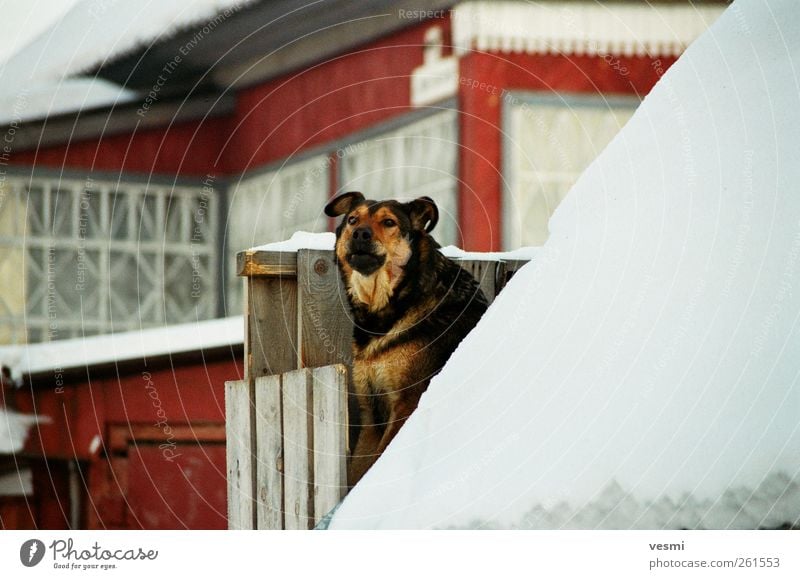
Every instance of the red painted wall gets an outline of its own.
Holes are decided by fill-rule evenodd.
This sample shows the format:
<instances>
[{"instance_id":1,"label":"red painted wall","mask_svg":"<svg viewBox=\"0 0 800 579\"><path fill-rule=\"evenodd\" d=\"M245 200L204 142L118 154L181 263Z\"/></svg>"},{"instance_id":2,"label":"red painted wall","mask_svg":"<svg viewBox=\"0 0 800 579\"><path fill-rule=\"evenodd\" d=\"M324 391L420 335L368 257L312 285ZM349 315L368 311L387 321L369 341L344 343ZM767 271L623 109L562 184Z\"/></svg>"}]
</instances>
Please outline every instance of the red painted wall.
<instances>
[{"instance_id":1,"label":"red painted wall","mask_svg":"<svg viewBox=\"0 0 800 579\"><path fill-rule=\"evenodd\" d=\"M473 251L497 251L501 249L502 184L501 180L502 152L501 117L504 95L500 89L593 94L620 94L645 96L660 77L651 59L638 57L603 58L585 56L470 53L460 60L461 83L459 87L460 129L461 150L460 155L460 218L463 234L463 248ZM661 59L660 64L665 71L676 59ZM479 85L473 88L475 80Z\"/></svg>"},{"instance_id":2,"label":"red painted wall","mask_svg":"<svg viewBox=\"0 0 800 579\"><path fill-rule=\"evenodd\" d=\"M295 155L301 150L334 140L410 111L410 76L413 69L421 65L425 31L433 25L441 26L445 43L449 43L450 23L448 19L438 19L401 31L353 52L313 67L243 91L239 93L232 140L228 152L228 164L232 171L240 171Z\"/></svg>"},{"instance_id":3,"label":"red painted wall","mask_svg":"<svg viewBox=\"0 0 800 579\"><path fill-rule=\"evenodd\" d=\"M449 42L449 19L437 19L408 28L326 62L241 91L237 95L237 106L233 116L177 124L172 126L69 143L37 150L15 151L11 162L20 165L33 165L59 169L63 167L72 168L177 175L233 174L292 156L304 150L345 136L410 111L410 72L422 63L422 49L425 31L435 23L443 29L445 42Z\"/></svg>"},{"instance_id":4,"label":"red painted wall","mask_svg":"<svg viewBox=\"0 0 800 579\"><path fill-rule=\"evenodd\" d=\"M11 160L15 164L59 169L66 168L119 172L123 171L150 174L200 176L223 173L225 168L221 163L221 148L228 130L229 119L223 117L176 124L170 127L143 130L127 134L110 135L95 139L69 142L63 145L42 148L38 150L15 151Z\"/></svg>"},{"instance_id":5,"label":"red painted wall","mask_svg":"<svg viewBox=\"0 0 800 579\"><path fill-rule=\"evenodd\" d=\"M34 494L31 511L36 527L48 529L68 528L69 522L69 485L66 466L67 461L79 460L82 487L81 526L91 528L169 528L226 529L226 491L224 381L242 377L241 353L220 357L169 362L129 364L116 376L107 369L91 368L89 379L67 380L62 392L46 381L38 380L35 386L15 392L18 411L49 417L50 421L32 429L25 451L34 465ZM91 444L99 436L100 446ZM20 524L26 524L24 519L17 515Z\"/></svg>"}]
</instances>

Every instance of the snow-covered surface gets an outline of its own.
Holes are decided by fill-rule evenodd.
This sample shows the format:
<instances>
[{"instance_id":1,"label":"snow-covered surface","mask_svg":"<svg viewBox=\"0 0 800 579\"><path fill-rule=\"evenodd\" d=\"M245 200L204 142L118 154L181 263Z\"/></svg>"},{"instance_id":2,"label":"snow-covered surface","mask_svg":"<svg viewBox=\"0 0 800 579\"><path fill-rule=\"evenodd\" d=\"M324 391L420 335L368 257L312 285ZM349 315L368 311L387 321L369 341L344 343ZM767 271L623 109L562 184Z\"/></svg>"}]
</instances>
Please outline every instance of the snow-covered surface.
<instances>
[{"instance_id":1,"label":"snow-covered surface","mask_svg":"<svg viewBox=\"0 0 800 579\"><path fill-rule=\"evenodd\" d=\"M335 243L335 234L330 232L314 233L300 231L294 233L290 239L284 241L267 244L251 248L252 251L295 252L301 249L333 250ZM526 247L507 252L468 252L455 246L447 246L440 249L441 253L447 257L454 259L497 260L529 260L534 258L540 248L534 247Z\"/></svg>"},{"instance_id":2,"label":"snow-covered surface","mask_svg":"<svg viewBox=\"0 0 800 579\"><path fill-rule=\"evenodd\" d=\"M136 94L103 80L80 75L106 61L155 42L187 27L210 20L220 13L248 3L242 0L147 0L139 2L120 2L97 0L82 0L51 27L14 55L0 69L0 123L6 123L133 100Z\"/></svg>"},{"instance_id":3,"label":"snow-covered surface","mask_svg":"<svg viewBox=\"0 0 800 579\"><path fill-rule=\"evenodd\" d=\"M147 329L36 344L0 347L0 368L8 368L14 380L18 380L23 376L58 369L80 368L100 364L197 351L242 344L244 337L244 323L242 315L212 320Z\"/></svg>"},{"instance_id":4,"label":"snow-covered surface","mask_svg":"<svg viewBox=\"0 0 800 579\"><path fill-rule=\"evenodd\" d=\"M0 21L0 36L4 41L0 46L0 65L37 37L70 10L77 0L36 0L32 2L3 2L2 11L3 17Z\"/></svg>"},{"instance_id":5,"label":"snow-covered surface","mask_svg":"<svg viewBox=\"0 0 800 579\"><path fill-rule=\"evenodd\" d=\"M251 248L252 251L296 252L301 249L328 250L333 250L335 243L335 234L331 232L314 233L299 231L293 234L290 239L278 242L271 243Z\"/></svg>"},{"instance_id":6,"label":"snow-covered surface","mask_svg":"<svg viewBox=\"0 0 800 579\"><path fill-rule=\"evenodd\" d=\"M455 246L445 246L439 251L448 258L455 259L498 261L531 260L538 254L541 249L540 247L524 247L505 252L469 252Z\"/></svg>"},{"instance_id":7,"label":"snow-covered surface","mask_svg":"<svg viewBox=\"0 0 800 579\"><path fill-rule=\"evenodd\" d=\"M533 262L520 270L433 382L414 413L376 465L349 494L333 517L331 528L503 527L508 528L754 528L800 523L800 295L800 147L800 13L792 0L736 2L672 67L614 141L585 172L551 219L551 236Z\"/></svg>"},{"instance_id":8,"label":"snow-covered surface","mask_svg":"<svg viewBox=\"0 0 800 579\"><path fill-rule=\"evenodd\" d=\"M42 417L38 418L34 416L22 414L0 407L0 454L10 454L22 450L26 441L30 427L39 422L47 419Z\"/></svg>"},{"instance_id":9,"label":"snow-covered surface","mask_svg":"<svg viewBox=\"0 0 800 579\"><path fill-rule=\"evenodd\" d=\"M28 120L77 111L131 102L135 100L136 93L122 88L108 81L97 78L72 78L57 82L39 82L35 81L22 85L21 90L16 90L20 85L3 85L10 89L0 92L0 125L10 125ZM0 70L0 79L5 78L5 74Z\"/></svg>"}]
</instances>

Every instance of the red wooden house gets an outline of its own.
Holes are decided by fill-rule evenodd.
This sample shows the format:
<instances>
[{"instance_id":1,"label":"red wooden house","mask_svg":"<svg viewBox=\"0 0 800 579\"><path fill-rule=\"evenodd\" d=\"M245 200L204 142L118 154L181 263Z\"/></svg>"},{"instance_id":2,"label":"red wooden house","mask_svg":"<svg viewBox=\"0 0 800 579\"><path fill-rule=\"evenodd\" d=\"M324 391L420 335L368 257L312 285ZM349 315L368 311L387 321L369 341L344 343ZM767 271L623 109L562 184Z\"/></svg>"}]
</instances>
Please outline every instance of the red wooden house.
<instances>
[{"instance_id":1,"label":"red wooden house","mask_svg":"<svg viewBox=\"0 0 800 579\"><path fill-rule=\"evenodd\" d=\"M3 66L0 98L0 250L0 343L31 343L166 326L241 313L241 285L233 273L237 250L288 237L294 230L323 231L333 228L322 212L325 200L341 190L360 190L372 198L432 196L441 208L438 240L479 252L544 243L549 217L578 175L615 134L682 50L724 10L725 2L428 1L378 0L367 3L332 0L307 6L292 0L235 3L231 0L202 0L176 12L155 1L148 8L81 2L52 31ZM55 422L47 427L58 444L41 444L37 451L91 462L91 436L98 435L103 452L127 454L128 476L161 476L164 463L129 451L133 440L159 441L150 427L135 431L127 424L147 421L148 400L142 397L142 365L128 376L107 375L103 428L87 428L74 413L67 421L51 392L53 375L31 377L29 396L16 403L22 409L53 414ZM235 361L228 355L218 368L194 357L180 374L163 368L176 400L193 400L179 411L185 424L221 421L218 394ZM90 492L77 517L33 517L37 524L179 526L183 505L171 519L121 516L119 503L96 496L104 474L86 481ZM82 373L70 382L76 402L91 400L89 379ZM135 419L125 413L133 391L146 412ZM196 399L191 394L199 376L206 392ZM63 444L79 434L81 443L74 448Z\"/></svg>"},{"instance_id":2,"label":"red wooden house","mask_svg":"<svg viewBox=\"0 0 800 579\"><path fill-rule=\"evenodd\" d=\"M6 370L2 386L2 405L43 421L30 427L25 448L17 448L12 457L0 462L10 482L18 478L23 489L0 499L0 528L180 529L184 528L227 529L226 512L225 416L224 381L241 375L243 319L233 318L31 345L0 347L0 362Z\"/></svg>"}]
</instances>

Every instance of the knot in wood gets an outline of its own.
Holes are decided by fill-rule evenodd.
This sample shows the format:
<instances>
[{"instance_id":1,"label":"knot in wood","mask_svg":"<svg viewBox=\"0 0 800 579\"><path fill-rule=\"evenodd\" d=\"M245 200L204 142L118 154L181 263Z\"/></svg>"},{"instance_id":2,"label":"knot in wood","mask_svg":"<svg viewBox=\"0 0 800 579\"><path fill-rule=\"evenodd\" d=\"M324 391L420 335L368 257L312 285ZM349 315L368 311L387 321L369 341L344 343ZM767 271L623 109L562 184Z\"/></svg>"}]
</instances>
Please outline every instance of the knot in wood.
<instances>
[{"instance_id":1,"label":"knot in wood","mask_svg":"<svg viewBox=\"0 0 800 579\"><path fill-rule=\"evenodd\" d=\"M327 273L328 269L328 265L325 259L320 258L315 261L314 266L314 271L319 275L323 275Z\"/></svg>"}]
</instances>

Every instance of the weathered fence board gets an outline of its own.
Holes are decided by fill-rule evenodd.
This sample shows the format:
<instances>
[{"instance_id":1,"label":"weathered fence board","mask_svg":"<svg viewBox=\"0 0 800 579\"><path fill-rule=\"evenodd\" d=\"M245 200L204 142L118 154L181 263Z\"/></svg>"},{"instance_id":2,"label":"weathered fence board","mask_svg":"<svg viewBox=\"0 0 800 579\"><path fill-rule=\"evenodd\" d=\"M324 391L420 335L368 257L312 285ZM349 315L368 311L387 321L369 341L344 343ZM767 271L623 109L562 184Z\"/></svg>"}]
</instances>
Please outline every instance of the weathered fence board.
<instances>
[{"instance_id":1,"label":"weathered fence board","mask_svg":"<svg viewBox=\"0 0 800 579\"><path fill-rule=\"evenodd\" d=\"M353 326L340 275L331 251L315 250L299 250L297 260L298 308L300 315L299 341L300 345L300 364L304 367L317 367L335 363L350 364Z\"/></svg>"},{"instance_id":2,"label":"weathered fence board","mask_svg":"<svg viewBox=\"0 0 800 579\"><path fill-rule=\"evenodd\" d=\"M248 358L245 362L246 369L245 376L248 380L261 376L281 373L298 368L297 285L296 280L292 278L287 279L267 277L248 278L247 291L248 311L245 316Z\"/></svg>"},{"instance_id":3,"label":"weathered fence board","mask_svg":"<svg viewBox=\"0 0 800 579\"><path fill-rule=\"evenodd\" d=\"M341 500L346 490L347 428L347 370L343 364L312 369L303 369L281 374L255 378L254 397L250 395L247 381L228 382L226 390L226 410L228 420L229 529L310 529ZM254 438L238 436L239 432L255 434Z\"/></svg>"},{"instance_id":4,"label":"weathered fence board","mask_svg":"<svg viewBox=\"0 0 800 579\"><path fill-rule=\"evenodd\" d=\"M314 478L312 449L313 409L310 405L312 401L312 373L308 368L282 374L283 432L284 467L283 474L285 483L284 490L284 529L308 529L313 521L314 516L312 491Z\"/></svg>"},{"instance_id":5,"label":"weathered fence board","mask_svg":"<svg viewBox=\"0 0 800 579\"><path fill-rule=\"evenodd\" d=\"M342 365L324 367L319 369L314 396L313 406L314 424L313 434L315 483L314 484L314 508L317 520L324 516L341 500L347 490L346 468L342 468L341 457L347 455L348 443L347 390L340 385L346 383L346 371Z\"/></svg>"},{"instance_id":6,"label":"weathered fence board","mask_svg":"<svg viewBox=\"0 0 800 579\"><path fill-rule=\"evenodd\" d=\"M466 260L458 260L459 265L473 276L479 284L488 302L491 303L502 288L505 282L506 271L504 262L500 261Z\"/></svg>"},{"instance_id":7,"label":"weathered fence board","mask_svg":"<svg viewBox=\"0 0 800 579\"><path fill-rule=\"evenodd\" d=\"M253 460L254 440L253 421L251 417L250 391L248 383L244 381L227 381L225 385L227 478L229 529L252 529L255 522L254 479L255 473Z\"/></svg>"},{"instance_id":8,"label":"weathered fence board","mask_svg":"<svg viewBox=\"0 0 800 579\"><path fill-rule=\"evenodd\" d=\"M283 482L284 459L282 439L282 408L280 375L259 377L255 379L254 418L251 428L255 433L255 464L256 492L254 496L256 503L256 517L253 528L276 529L283 528L284 501Z\"/></svg>"}]
</instances>

